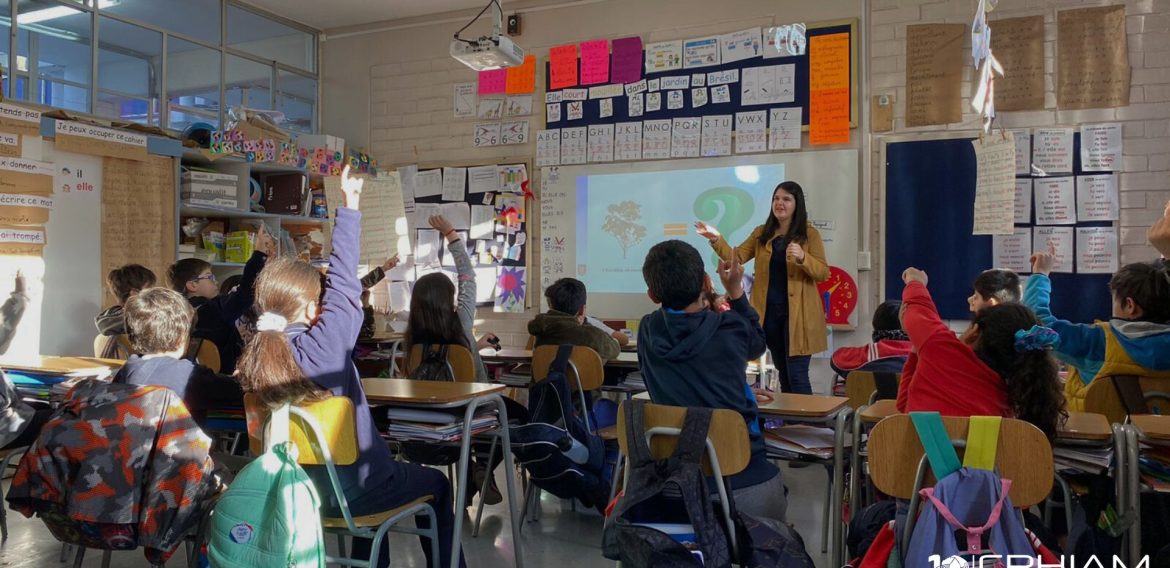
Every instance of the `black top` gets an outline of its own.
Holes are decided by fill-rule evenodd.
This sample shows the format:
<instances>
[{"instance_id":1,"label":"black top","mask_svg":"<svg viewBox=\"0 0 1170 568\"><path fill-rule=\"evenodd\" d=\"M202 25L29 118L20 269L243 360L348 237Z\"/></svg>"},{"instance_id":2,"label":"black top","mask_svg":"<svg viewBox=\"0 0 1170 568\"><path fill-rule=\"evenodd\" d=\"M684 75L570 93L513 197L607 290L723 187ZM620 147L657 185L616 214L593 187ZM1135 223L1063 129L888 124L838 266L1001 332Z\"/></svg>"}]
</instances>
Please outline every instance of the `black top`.
<instances>
[{"instance_id":1,"label":"black top","mask_svg":"<svg viewBox=\"0 0 1170 568\"><path fill-rule=\"evenodd\" d=\"M772 253L769 265L769 277L766 301L768 311L779 316L786 316L788 311L787 255L785 250L787 246L787 239L784 235L772 239Z\"/></svg>"}]
</instances>

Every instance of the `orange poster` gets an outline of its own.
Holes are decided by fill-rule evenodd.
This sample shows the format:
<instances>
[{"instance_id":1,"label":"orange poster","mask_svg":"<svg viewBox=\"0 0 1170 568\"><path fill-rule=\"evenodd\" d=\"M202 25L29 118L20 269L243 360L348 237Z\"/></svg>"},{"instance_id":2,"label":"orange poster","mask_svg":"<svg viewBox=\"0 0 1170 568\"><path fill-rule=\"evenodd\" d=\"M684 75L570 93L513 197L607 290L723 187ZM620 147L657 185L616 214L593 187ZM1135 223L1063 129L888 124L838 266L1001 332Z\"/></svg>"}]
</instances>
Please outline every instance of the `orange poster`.
<instances>
[{"instance_id":1,"label":"orange poster","mask_svg":"<svg viewBox=\"0 0 1170 568\"><path fill-rule=\"evenodd\" d=\"M810 78L809 113L809 135L810 144L818 145L848 143L850 135L850 39L847 33L832 34L809 37Z\"/></svg>"},{"instance_id":2,"label":"orange poster","mask_svg":"<svg viewBox=\"0 0 1170 568\"><path fill-rule=\"evenodd\" d=\"M578 60L576 44L568 44L551 48L549 52L550 81L549 90L557 90L578 85Z\"/></svg>"},{"instance_id":3,"label":"orange poster","mask_svg":"<svg viewBox=\"0 0 1170 568\"><path fill-rule=\"evenodd\" d=\"M527 55L523 63L519 66L507 68L506 77L506 94L523 94L532 93L535 89L535 55Z\"/></svg>"}]
</instances>

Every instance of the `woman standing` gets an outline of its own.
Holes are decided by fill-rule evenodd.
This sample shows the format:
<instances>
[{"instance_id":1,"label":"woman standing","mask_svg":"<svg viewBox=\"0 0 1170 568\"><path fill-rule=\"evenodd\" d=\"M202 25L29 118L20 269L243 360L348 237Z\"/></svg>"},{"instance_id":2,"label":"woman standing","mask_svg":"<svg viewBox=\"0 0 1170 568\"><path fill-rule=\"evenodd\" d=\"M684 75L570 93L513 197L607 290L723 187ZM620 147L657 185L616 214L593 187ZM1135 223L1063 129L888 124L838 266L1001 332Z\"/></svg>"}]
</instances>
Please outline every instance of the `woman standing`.
<instances>
[{"instance_id":1,"label":"woman standing","mask_svg":"<svg viewBox=\"0 0 1170 568\"><path fill-rule=\"evenodd\" d=\"M707 239L720 258L728 261L734 252L741 264L755 259L755 281L750 298L751 305L762 315L767 344L780 374L782 392L810 394L809 363L812 354L827 350L826 327L823 302L815 284L828 279L829 271L821 235L808 221L804 193L800 185L786 180L773 191L770 214L764 224L757 227L743 243L733 250L716 229L702 222L695 223L698 233Z\"/></svg>"}]
</instances>

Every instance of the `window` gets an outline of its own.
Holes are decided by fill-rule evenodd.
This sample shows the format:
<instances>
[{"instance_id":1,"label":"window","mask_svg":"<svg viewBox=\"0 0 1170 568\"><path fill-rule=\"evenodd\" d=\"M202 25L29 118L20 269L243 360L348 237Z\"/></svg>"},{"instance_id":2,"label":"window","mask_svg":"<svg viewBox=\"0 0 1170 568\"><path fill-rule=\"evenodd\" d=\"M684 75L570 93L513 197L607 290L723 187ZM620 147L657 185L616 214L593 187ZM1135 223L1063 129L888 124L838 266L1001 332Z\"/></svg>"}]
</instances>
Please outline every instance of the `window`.
<instances>
[{"instance_id":1,"label":"window","mask_svg":"<svg viewBox=\"0 0 1170 568\"><path fill-rule=\"evenodd\" d=\"M28 33L27 42L18 41L18 55L28 59L31 76L24 99L46 105L82 112L90 112L89 92L91 77L91 13L46 0L19 0L17 4L17 28Z\"/></svg>"},{"instance_id":2,"label":"window","mask_svg":"<svg viewBox=\"0 0 1170 568\"><path fill-rule=\"evenodd\" d=\"M227 46L267 60L273 60L293 67L315 73L316 53L315 36L234 5L229 4L227 15Z\"/></svg>"},{"instance_id":3,"label":"window","mask_svg":"<svg viewBox=\"0 0 1170 568\"><path fill-rule=\"evenodd\" d=\"M308 133L316 131L314 123L318 84L317 79L286 71L280 71L278 75L278 84L279 92L277 102L277 109L285 114L285 122L282 126L290 130Z\"/></svg>"},{"instance_id":4,"label":"window","mask_svg":"<svg viewBox=\"0 0 1170 568\"><path fill-rule=\"evenodd\" d=\"M256 109L269 109L273 108L272 101L271 83L273 70L271 66L228 54L226 61L225 103L228 107L238 105Z\"/></svg>"},{"instance_id":5,"label":"window","mask_svg":"<svg viewBox=\"0 0 1170 568\"><path fill-rule=\"evenodd\" d=\"M168 39L167 50L167 91L170 105L169 120L169 127L176 130L181 130L193 123L202 122L218 127L220 106L219 101L220 51L172 37Z\"/></svg>"},{"instance_id":6,"label":"window","mask_svg":"<svg viewBox=\"0 0 1170 568\"><path fill-rule=\"evenodd\" d=\"M220 4L218 0L101 0L99 8L102 13L114 14L215 45L220 44Z\"/></svg>"},{"instance_id":7,"label":"window","mask_svg":"<svg viewBox=\"0 0 1170 568\"><path fill-rule=\"evenodd\" d=\"M102 16L99 22L99 51L97 80L98 92L98 106L94 114L114 119L155 125L159 123L158 108L162 81L161 72L162 34L151 30Z\"/></svg>"}]
</instances>

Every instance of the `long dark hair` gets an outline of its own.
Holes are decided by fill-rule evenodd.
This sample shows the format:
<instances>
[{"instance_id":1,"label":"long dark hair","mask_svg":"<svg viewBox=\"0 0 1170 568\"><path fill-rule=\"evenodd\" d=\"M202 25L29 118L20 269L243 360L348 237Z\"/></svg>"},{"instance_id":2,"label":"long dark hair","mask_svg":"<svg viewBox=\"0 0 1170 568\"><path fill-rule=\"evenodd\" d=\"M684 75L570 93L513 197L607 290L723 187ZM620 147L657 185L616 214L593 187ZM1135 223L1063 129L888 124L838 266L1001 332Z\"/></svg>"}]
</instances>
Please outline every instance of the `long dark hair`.
<instances>
[{"instance_id":1,"label":"long dark hair","mask_svg":"<svg viewBox=\"0 0 1170 568\"><path fill-rule=\"evenodd\" d=\"M772 198L774 200L777 192L782 190L792 195L795 201L795 209L787 232L785 236L789 242L794 242L801 244L807 242L807 227L808 217L804 192L801 186L793 181L786 181L779 184L773 191ZM759 244L765 245L774 238L774 234L779 227L779 222L771 212L771 200L769 203L768 216L763 229L758 238Z\"/></svg>"},{"instance_id":2,"label":"long dark hair","mask_svg":"<svg viewBox=\"0 0 1170 568\"><path fill-rule=\"evenodd\" d=\"M1007 303L984 309L977 313L972 324L978 326L979 334L975 352L1004 379L1009 401L1016 417L1037 426L1049 439L1053 439L1060 423L1066 420L1065 399L1059 378L1056 360L1045 350L1017 350L1015 335L1017 331L1028 330L1041 323L1031 310L1019 303Z\"/></svg>"},{"instance_id":3,"label":"long dark hair","mask_svg":"<svg viewBox=\"0 0 1170 568\"><path fill-rule=\"evenodd\" d=\"M407 349L416 344L456 344L471 348L466 338L463 327L456 313L454 304L455 286L447 276L441 273L433 273L420 277L414 285L410 305L410 313L405 338Z\"/></svg>"}]
</instances>

